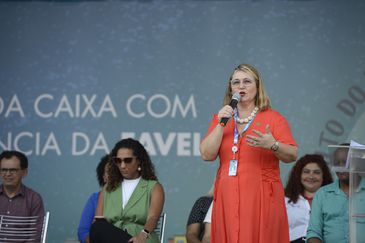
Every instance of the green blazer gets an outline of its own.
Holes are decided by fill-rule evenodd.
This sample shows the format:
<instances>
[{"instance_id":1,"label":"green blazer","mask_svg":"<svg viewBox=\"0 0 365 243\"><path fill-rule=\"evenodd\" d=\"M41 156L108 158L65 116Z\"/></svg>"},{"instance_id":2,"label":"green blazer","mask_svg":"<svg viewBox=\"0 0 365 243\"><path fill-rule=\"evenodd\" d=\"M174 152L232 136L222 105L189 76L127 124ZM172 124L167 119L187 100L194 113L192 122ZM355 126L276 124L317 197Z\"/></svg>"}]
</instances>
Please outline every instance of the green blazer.
<instances>
[{"instance_id":1,"label":"green blazer","mask_svg":"<svg viewBox=\"0 0 365 243\"><path fill-rule=\"evenodd\" d=\"M127 231L130 235L134 236L140 233L144 228L145 223L147 219L149 209L151 200L151 196L152 190L157 181L151 180L145 180L141 178L138 184L133 192L124 209L122 207L122 190L120 185L115 191L110 192L104 191L104 204L103 213L105 218L111 223L115 226L119 228ZM159 241L158 237L153 231L147 240L148 243L158 243Z\"/></svg>"}]
</instances>

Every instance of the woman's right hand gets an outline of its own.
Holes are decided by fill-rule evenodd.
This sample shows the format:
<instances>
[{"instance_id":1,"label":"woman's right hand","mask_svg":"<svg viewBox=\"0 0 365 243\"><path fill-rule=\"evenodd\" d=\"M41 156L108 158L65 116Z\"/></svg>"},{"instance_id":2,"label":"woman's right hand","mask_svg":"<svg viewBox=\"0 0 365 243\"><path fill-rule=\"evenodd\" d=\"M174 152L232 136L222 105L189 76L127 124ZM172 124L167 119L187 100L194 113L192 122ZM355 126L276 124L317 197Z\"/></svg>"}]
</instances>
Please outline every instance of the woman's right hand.
<instances>
[{"instance_id":1,"label":"woman's right hand","mask_svg":"<svg viewBox=\"0 0 365 243\"><path fill-rule=\"evenodd\" d=\"M227 105L223 106L219 111L218 114L218 119L221 120L223 118L231 118L233 116L234 112L233 108L231 107L232 106Z\"/></svg>"},{"instance_id":2,"label":"woman's right hand","mask_svg":"<svg viewBox=\"0 0 365 243\"><path fill-rule=\"evenodd\" d=\"M146 242L147 238L147 235L145 233L141 232L135 236L128 241L128 242L133 243L142 243Z\"/></svg>"},{"instance_id":3,"label":"woman's right hand","mask_svg":"<svg viewBox=\"0 0 365 243\"><path fill-rule=\"evenodd\" d=\"M230 119L233 116L234 112L232 107L228 105L224 105L219 111L217 115L214 115L214 119L218 119L219 120L212 121L211 126L212 125L216 126L210 128L211 130L209 134L204 138L200 144L200 148L201 158L206 161L214 161L217 157L219 151L223 136L224 130L224 126L221 125L222 118L226 118ZM215 123L217 122L218 124Z\"/></svg>"}]
</instances>

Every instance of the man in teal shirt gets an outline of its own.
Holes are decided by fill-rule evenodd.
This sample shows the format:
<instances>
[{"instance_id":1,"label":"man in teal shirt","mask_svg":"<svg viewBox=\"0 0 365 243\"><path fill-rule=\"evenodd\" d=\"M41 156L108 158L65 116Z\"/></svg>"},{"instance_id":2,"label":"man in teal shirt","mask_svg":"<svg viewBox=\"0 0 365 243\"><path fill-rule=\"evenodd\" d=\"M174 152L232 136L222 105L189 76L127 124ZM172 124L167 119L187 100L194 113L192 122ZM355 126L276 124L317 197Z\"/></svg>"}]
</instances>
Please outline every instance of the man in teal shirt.
<instances>
[{"instance_id":1,"label":"man in teal shirt","mask_svg":"<svg viewBox=\"0 0 365 243\"><path fill-rule=\"evenodd\" d=\"M311 211L310 220L307 232L308 243L317 243L321 242L330 243L349 243L349 224L348 226L349 219L348 217L349 213L349 203L347 194L341 189L341 180L335 180L334 182L321 188L317 191L312 203L312 207Z\"/></svg>"},{"instance_id":2,"label":"man in teal shirt","mask_svg":"<svg viewBox=\"0 0 365 243\"><path fill-rule=\"evenodd\" d=\"M353 182L355 185L359 184L355 190L353 192L352 197L352 201L350 201L352 209L350 222L351 226L350 229L353 231L350 234L351 242L361 243L365 243L365 178L365 174L364 173L360 173L358 174L354 174L355 178ZM354 239L351 238L354 237Z\"/></svg>"},{"instance_id":3,"label":"man in teal shirt","mask_svg":"<svg viewBox=\"0 0 365 243\"><path fill-rule=\"evenodd\" d=\"M349 192L349 172L336 172L338 179L330 184L320 188L316 193L312 203L311 213L309 225L307 231L307 242L310 243L349 243L349 202L348 198ZM340 148L335 151L334 157L338 165L339 164L345 164L346 162L348 152L348 148ZM347 143L342 145L348 145Z\"/></svg>"}]
</instances>

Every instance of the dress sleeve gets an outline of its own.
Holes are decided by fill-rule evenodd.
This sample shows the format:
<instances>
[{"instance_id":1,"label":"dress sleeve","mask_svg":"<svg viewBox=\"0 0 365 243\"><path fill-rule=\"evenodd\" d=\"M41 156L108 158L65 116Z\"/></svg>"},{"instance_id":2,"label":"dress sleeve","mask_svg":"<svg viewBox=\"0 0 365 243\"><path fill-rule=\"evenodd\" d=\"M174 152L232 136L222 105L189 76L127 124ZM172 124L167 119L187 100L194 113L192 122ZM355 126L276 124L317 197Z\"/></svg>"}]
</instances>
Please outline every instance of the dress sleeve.
<instances>
[{"instance_id":1,"label":"dress sleeve","mask_svg":"<svg viewBox=\"0 0 365 243\"><path fill-rule=\"evenodd\" d=\"M279 141L281 143L290 145L297 146L297 145L292 135L289 123L288 122L285 117L278 113L278 114L275 118L272 127L270 125L270 129L275 139Z\"/></svg>"},{"instance_id":2,"label":"dress sleeve","mask_svg":"<svg viewBox=\"0 0 365 243\"><path fill-rule=\"evenodd\" d=\"M218 125L218 118L217 114L214 114L212 117L211 122L208 129L207 133L205 134L204 138L209 135L214 128Z\"/></svg>"},{"instance_id":3,"label":"dress sleeve","mask_svg":"<svg viewBox=\"0 0 365 243\"><path fill-rule=\"evenodd\" d=\"M202 196L204 197L200 197L194 204L193 208L192 208L188 219L187 226L194 223L203 223L203 221L206 215L210 205L213 199L210 197Z\"/></svg>"},{"instance_id":4,"label":"dress sleeve","mask_svg":"<svg viewBox=\"0 0 365 243\"><path fill-rule=\"evenodd\" d=\"M202 205L202 198L198 198L200 199L196 200L190 212L187 224L188 225L195 223L201 223L202 221L201 217L202 218L200 214Z\"/></svg>"},{"instance_id":5,"label":"dress sleeve","mask_svg":"<svg viewBox=\"0 0 365 243\"><path fill-rule=\"evenodd\" d=\"M78 236L80 243L84 243L86 238L89 234L89 231L95 215L95 212L98 199L99 193L93 193L89 198L87 202L84 207L78 228Z\"/></svg>"}]
</instances>

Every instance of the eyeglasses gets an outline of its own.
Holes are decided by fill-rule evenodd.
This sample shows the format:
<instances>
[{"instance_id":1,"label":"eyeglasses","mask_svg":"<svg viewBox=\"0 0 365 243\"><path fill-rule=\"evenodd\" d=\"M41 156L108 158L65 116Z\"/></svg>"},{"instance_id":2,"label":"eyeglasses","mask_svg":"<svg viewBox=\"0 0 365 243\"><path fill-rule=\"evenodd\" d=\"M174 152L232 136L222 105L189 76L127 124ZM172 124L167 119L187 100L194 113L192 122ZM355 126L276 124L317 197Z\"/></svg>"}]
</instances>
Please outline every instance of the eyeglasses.
<instances>
[{"instance_id":1,"label":"eyeglasses","mask_svg":"<svg viewBox=\"0 0 365 243\"><path fill-rule=\"evenodd\" d=\"M335 159L334 161L334 165L346 165L346 159L341 159L343 160L339 159Z\"/></svg>"},{"instance_id":2,"label":"eyeglasses","mask_svg":"<svg viewBox=\"0 0 365 243\"><path fill-rule=\"evenodd\" d=\"M122 158L116 157L112 157L112 160L115 164L120 165L123 161L125 164L129 164L137 157L130 157Z\"/></svg>"},{"instance_id":3,"label":"eyeglasses","mask_svg":"<svg viewBox=\"0 0 365 243\"><path fill-rule=\"evenodd\" d=\"M15 174L22 169L18 168L1 168L0 170L0 174L7 174L5 173L9 172L9 174Z\"/></svg>"},{"instance_id":4,"label":"eyeglasses","mask_svg":"<svg viewBox=\"0 0 365 243\"><path fill-rule=\"evenodd\" d=\"M243 86L247 87L252 85L255 82L249 79L239 80L240 79L235 79L230 81L231 85L235 87L239 87L242 83L243 85Z\"/></svg>"}]
</instances>

